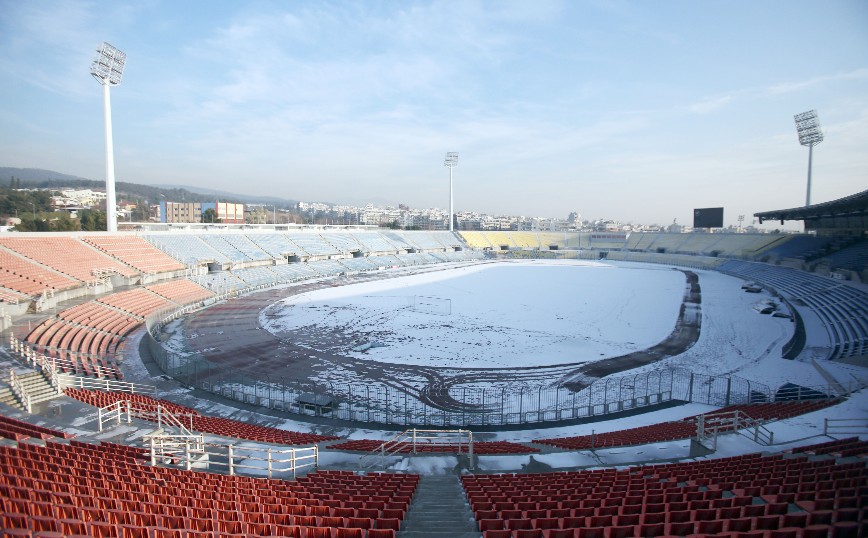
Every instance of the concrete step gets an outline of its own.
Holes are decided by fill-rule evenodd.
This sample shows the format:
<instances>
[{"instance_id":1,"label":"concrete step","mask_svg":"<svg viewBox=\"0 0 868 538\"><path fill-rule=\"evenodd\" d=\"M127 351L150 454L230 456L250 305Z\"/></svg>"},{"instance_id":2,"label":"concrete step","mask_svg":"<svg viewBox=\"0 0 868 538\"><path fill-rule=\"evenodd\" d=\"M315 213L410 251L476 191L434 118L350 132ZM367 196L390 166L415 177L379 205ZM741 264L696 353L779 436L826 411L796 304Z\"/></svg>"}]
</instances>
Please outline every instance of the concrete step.
<instances>
[{"instance_id":1,"label":"concrete step","mask_svg":"<svg viewBox=\"0 0 868 538\"><path fill-rule=\"evenodd\" d=\"M403 521L398 537L403 538L440 537L471 538L479 538L481 534L458 478L455 474L433 476L422 476L410 507Z\"/></svg>"},{"instance_id":2,"label":"concrete step","mask_svg":"<svg viewBox=\"0 0 868 538\"><path fill-rule=\"evenodd\" d=\"M10 387L3 385L5 386L0 386L0 403L11 406L16 407L20 405L18 401Z\"/></svg>"},{"instance_id":3,"label":"concrete step","mask_svg":"<svg viewBox=\"0 0 868 538\"><path fill-rule=\"evenodd\" d=\"M29 396L32 404L44 402L58 397L57 391L45 377L42 372L36 371L16 375L19 382ZM23 402L19 402L15 397L16 403L11 405L19 406L23 405Z\"/></svg>"}]
</instances>

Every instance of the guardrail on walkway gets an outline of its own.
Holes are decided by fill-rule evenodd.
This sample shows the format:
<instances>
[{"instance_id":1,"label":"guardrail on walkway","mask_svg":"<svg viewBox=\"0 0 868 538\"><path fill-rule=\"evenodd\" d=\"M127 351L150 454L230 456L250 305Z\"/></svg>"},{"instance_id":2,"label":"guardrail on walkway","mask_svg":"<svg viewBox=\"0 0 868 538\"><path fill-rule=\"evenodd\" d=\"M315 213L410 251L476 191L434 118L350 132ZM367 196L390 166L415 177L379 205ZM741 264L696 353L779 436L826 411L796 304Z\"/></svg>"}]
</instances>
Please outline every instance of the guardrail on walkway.
<instances>
[{"instance_id":1,"label":"guardrail on walkway","mask_svg":"<svg viewBox=\"0 0 868 538\"><path fill-rule=\"evenodd\" d=\"M474 471L473 452L473 435L471 431L462 429L452 430L423 430L413 428L400 433L387 441L382 442L378 448L360 457L359 464L361 468L369 468L381 464L386 458L400 454L409 446L411 454L415 455L419 446L427 446L448 445L456 448L459 455L464 453L468 454L469 469Z\"/></svg>"},{"instance_id":2,"label":"guardrail on walkway","mask_svg":"<svg viewBox=\"0 0 868 538\"><path fill-rule=\"evenodd\" d=\"M744 412L737 409L726 413L719 413L701 414L696 417L697 433L696 440L704 444L710 441L712 446L704 445L711 450L717 450L717 441L719 434L732 432L752 439L755 443L767 446L773 445L774 440L774 432L764 427L762 421L751 417Z\"/></svg>"},{"instance_id":3,"label":"guardrail on walkway","mask_svg":"<svg viewBox=\"0 0 868 538\"><path fill-rule=\"evenodd\" d=\"M868 418L846 419L832 419L826 418L824 421L824 435L868 434Z\"/></svg>"},{"instance_id":4,"label":"guardrail on walkway","mask_svg":"<svg viewBox=\"0 0 868 538\"><path fill-rule=\"evenodd\" d=\"M91 378L75 376L68 374L58 374L57 376L61 389L71 388L123 392L153 396L157 395L157 390L156 386L144 384L139 384L122 381L117 381L99 378Z\"/></svg>"},{"instance_id":5,"label":"guardrail on walkway","mask_svg":"<svg viewBox=\"0 0 868 538\"><path fill-rule=\"evenodd\" d=\"M229 444L203 443L199 445L187 436L175 436L155 435L149 436L151 463L180 467L188 470L199 469L232 475L240 474L255 475L264 475L268 478L295 478L299 471L306 469L315 470L318 466L318 446L299 448L277 449L269 447L252 447Z\"/></svg>"},{"instance_id":6,"label":"guardrail on walkway","mask_svg":"<svg viewBox=\"0 0 868 538\"><path fill-rule=\"evenodd\" d=\"M10 369L10 376L9 378L10 386L13 392L25 406L27 413L32 413L32 398L16 375L13 369Z\"/></svg>"}]
</instances>

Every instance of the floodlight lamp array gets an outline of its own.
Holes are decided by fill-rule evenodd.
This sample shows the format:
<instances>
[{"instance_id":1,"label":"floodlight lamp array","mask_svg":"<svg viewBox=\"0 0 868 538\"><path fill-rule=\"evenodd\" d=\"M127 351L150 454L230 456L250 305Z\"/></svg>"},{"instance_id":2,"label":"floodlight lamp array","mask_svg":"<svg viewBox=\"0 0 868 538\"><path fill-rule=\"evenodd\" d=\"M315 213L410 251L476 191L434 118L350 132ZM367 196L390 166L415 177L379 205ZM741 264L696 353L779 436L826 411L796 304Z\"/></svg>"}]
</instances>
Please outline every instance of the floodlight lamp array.
<instances>
[{"instance_id":1,"label":"floodlight lamp array","mask_svg":"<svg viewBox=\"0 0 868 538\"><path fill-rule=\"evenodd\" d=\"M811 110L806 112L794 115L794 119L800 144L804 146L813 146L818 144L823 141L823 135L816 110Z\"/></svg>"},{"instance_id":2,"label":"floodlight lamp array","mask_svg":"<svg viewBox=\"0 0 868 538\"><path fill-rule=\"evenodd\" d=\"M121 83L126 58L126 54L105 41L97 50L94 60L91 67L91 73L101 84L115 86Z\"/></svg>"},{"instance_id":3,"label":"floodlight lamp array","mask_svg":"<svg viewBox=\"0 0 868 538\"><path fill-rule=\"evenodd\" d=\"M445 166L451 168L457 166L458 156L458 152L447 152L444 163Z\"/></svg>"}]
</instances>

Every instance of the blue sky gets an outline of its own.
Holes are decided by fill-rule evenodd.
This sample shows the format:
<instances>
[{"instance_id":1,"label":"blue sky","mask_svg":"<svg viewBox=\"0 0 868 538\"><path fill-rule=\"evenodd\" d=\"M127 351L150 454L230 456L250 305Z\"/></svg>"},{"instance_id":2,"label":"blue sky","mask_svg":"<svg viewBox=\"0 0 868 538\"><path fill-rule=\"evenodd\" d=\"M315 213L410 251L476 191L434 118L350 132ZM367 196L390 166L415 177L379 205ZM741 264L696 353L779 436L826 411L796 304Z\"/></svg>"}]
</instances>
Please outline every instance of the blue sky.
<instances>
[{"instance_id":1,"label":"blue sky","mask_svg":"<svg viewBox=\"0 0 868 538\"><path fill-rule=\"evenodd\" d=\"M448 207L448 171L442 163L446 151L461 153L454 173L456 211L562 217L577 210L586 218L608 218L637 223L691 222L693 207L725 206L725 223L734 225L739 214L804 205L808 149L798 145L792 115L817 108L827 139L814 149L813 202L827 201L868 189L868 1L504 1L186 2L152 1L74 2L0 0L0 166L44 168L95 179L104 179L102 92L88 71L97 45L106 40L129 54L123 82L111 92L117 180L150 184L169 183L332 203L404 203L416 207Z\"/></svg>"}]
</instances>

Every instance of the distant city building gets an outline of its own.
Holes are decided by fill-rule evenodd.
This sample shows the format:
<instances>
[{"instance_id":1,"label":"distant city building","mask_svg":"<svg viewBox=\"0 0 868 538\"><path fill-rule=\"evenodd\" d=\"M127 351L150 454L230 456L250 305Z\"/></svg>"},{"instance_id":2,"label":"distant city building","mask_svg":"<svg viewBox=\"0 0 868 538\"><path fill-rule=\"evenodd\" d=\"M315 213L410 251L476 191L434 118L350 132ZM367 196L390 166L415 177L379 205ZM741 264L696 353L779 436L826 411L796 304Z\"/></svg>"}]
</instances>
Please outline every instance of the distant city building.
<instances>
[{"instance_id":1,"label":"distant city building","mask_svg":"<svg viewBox=\"0 0 868 538\"><path fill-rule=\"evenodd\" d=\"M204 214L210 209L214 211L216 222L228 224L244 224L244 204L239 204L220 202L207 202L203 203L195 202L178 202L162 201L160 205L160 222L167 223L201 223Z\"/></svg>"},{"instance_id":2,"label":"distant city building","mask_svg":"<svg viewBox=\"0 0 868 538\"><path fill-rule=\"evenodd\" d=\"M244 205L240 204L215 202L215 207L208 203L202 204L203 212L210 208L214 208L216 212L219 222L230 224L244 224Z\"/></svg>"}]
</instances>

